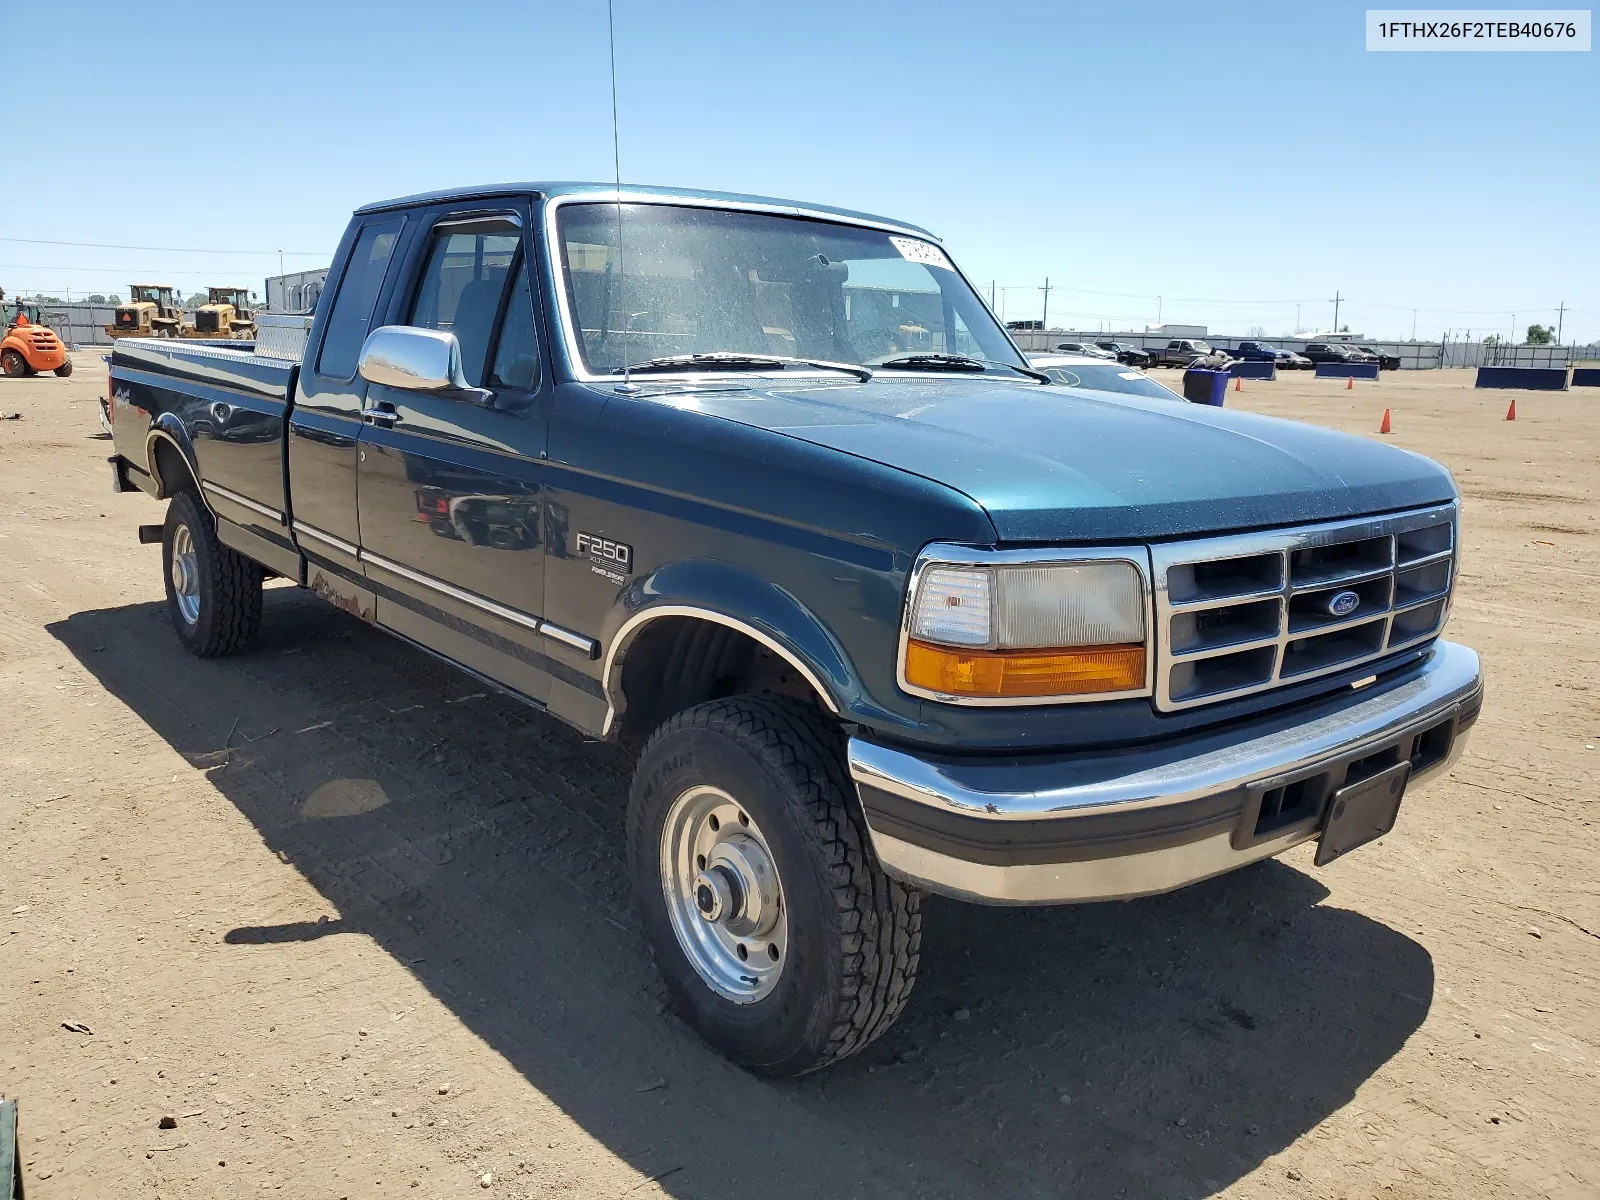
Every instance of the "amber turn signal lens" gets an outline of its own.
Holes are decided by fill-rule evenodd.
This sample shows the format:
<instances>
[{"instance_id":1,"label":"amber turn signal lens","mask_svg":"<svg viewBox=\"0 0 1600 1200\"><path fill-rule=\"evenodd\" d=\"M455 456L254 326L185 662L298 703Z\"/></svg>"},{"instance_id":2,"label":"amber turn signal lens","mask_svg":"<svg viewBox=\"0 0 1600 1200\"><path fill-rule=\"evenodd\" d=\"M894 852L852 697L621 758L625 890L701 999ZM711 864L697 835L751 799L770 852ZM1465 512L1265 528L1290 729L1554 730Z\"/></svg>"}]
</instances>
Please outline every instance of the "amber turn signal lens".
<instances>
[{"instance_id":1,"label":"amber turn signal lens","mask_svg":"<svg viewBox=\"0 0 1600 1200\"><path fill-rule=\"evenodd\" d=\"M1046 697L1140 690L1145 686L1145 647L1140 644L1037 651L998 651L963 649L933 645L912 639L907 642L905 672L907 682L919 688L946 695L982 698L1013 698Z\"/></svg>"}]
</instances>

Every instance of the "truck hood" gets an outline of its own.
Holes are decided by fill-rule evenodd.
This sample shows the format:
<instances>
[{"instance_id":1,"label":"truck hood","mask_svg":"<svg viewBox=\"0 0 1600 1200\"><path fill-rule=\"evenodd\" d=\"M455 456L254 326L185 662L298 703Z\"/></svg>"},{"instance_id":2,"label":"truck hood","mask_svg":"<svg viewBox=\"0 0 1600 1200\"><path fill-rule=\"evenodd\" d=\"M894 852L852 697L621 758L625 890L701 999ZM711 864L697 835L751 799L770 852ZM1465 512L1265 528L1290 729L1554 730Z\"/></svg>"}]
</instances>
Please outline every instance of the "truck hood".
<instances>
[{"instance_id":1,"label":"truck hood","mask_svg":"<svg viewBox=\"0 0 1600 1200\"><path fill-rule=\"evenodd\" d=\"M880 379L864 384L811 381L753 387L743 381L690 386L651 382L644 397L803 440L935 480L969 496L986 510L1002 541L1145 540L1350 517L1452 500L1457 492L1447 471L1431 460L1381 443L1303 423L1181 402L1000 379Z\"/></svg>"}]
</instances>

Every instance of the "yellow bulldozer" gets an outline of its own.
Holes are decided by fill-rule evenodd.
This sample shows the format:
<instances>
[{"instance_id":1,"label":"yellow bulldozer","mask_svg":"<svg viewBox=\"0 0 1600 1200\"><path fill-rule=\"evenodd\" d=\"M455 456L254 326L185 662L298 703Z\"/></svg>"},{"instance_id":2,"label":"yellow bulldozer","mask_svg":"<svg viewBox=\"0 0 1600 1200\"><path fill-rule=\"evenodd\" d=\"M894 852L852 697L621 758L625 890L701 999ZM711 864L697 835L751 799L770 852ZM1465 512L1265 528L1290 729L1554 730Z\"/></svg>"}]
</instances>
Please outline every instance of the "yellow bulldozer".
<instances>
[{"instance_id":1,"label":"yellow bulldozer","mask_svg":"<svg viewBox=\"0 0 1600 1200\"><path fill-rule=\"evenodd\" d=\"M194 314L193 324L182 329L181 336L193 338L226 339L253 339L257 333L248 289L236 287L210 287L208 291L208 303L198 308Z\"/></svg>"},{"instance_id":2,"label":"yellow bulldozer","mask_svg":"<svg viewBox=\"0 0 1600 1200\"><path fill-rule=\"evenodd\" d=\"M128 303L117 305L113 324L104 327L110 337L158 337L175 338L183 333L183 313L174 288L169 285L135 285L130 286Z\"/></svg>"}]
</instances>

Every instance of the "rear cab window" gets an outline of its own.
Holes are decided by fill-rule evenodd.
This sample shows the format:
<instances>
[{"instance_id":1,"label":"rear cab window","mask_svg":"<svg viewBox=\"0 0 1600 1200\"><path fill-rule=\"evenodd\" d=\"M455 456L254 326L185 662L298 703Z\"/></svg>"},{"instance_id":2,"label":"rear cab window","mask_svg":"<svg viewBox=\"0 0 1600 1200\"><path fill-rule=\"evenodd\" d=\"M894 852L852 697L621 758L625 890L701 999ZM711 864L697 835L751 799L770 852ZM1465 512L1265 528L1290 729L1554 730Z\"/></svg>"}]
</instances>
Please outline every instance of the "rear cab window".
<instances>
[{"instance_id":1,"label":"rear cab window","mask_svg":"<svg viewBox=\"0 0 1600 1200\"><path fill-rule=\"evenodd\" d=\"M373 312L404 224L402 217L370 222L363 228L351 253L330 310L316 367L317 374L333 379L348 380L354 377L360 352L370 328Z\"/></svg>"}]
</instances>

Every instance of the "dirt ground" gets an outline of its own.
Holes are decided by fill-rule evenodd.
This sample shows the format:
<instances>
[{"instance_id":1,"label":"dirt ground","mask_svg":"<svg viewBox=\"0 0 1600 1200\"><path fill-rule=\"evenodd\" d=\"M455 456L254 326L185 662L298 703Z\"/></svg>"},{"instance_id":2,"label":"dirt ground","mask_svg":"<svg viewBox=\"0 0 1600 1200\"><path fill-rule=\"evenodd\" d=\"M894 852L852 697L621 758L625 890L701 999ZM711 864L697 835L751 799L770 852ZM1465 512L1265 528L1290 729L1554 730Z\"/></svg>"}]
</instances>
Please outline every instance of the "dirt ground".
<instances>
[{"instance_id":1,"label":"dirt ground","mask_svg":"<svg viewBox=\"0 0 1600 1200\"><path fill-rule=\"evenodd\" d=\"M290 587L271 590L260 644L242 658L202 663L181 653L161 604L160 552L134 536L162 510L143 496L113 496L94 409L105 379L98 353L84 352L73 379L1 380L0 472L0 1094L19 1098L28 1200L92 1197L383 1196L763 1197L1593 1197L1600 1193L1600 844L1595 795L1600 753L1600 393L1474 392L1468 372L1431 372L1345 386L1298 376L1228 395L1229 404L1374 435L1387 405L1397 443L1450 465L1464 492L1465 564L1449 634L1482 652L1491 690L1465 760L1449 778L1411 795L1392 836L1323 870L1310 850L1161 899L1056 910L985 909L930 901L920 985L901 1024L860 1058L795 1083L749 1078L708 1051L667 1011L628 897L620 855L628 762Z\"/></svg>"}]
</instances>

